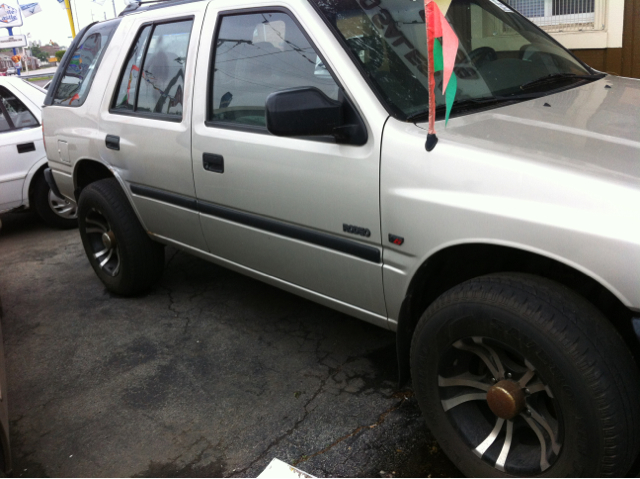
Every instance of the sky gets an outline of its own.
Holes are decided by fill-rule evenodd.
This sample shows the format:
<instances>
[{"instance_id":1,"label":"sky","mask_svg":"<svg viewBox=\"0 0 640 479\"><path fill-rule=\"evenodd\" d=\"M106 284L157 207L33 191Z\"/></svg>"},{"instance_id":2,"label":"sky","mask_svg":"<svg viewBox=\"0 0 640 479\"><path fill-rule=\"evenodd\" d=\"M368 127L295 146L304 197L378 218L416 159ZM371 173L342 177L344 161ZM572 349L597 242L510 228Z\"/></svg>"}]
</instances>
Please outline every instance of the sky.
<instances>
[{"instance_id":1,"label":"sky","mask_svg":"<svg viewBox=\"0 0 640 479\"><path fill-rule=\"evenodd\" d=\"M42 11L23 19L23 26L12 29L14 34L31 34L27 41L39 40L43 45L52 40L62 46L68 46L71 42L71 30L66 10L60 7L56 0L21 0L22 5L36 1L40 4ZM124 9L126 5L124 0L106 0L103 6L88 0L70 0L76 28L76 33L83 27L95 21L114 18L114 2L116 15ZM0 36L8 35L6 28L0 28ZM11 3L16 4L15 0Z\"/></svg>"}]
</instances>

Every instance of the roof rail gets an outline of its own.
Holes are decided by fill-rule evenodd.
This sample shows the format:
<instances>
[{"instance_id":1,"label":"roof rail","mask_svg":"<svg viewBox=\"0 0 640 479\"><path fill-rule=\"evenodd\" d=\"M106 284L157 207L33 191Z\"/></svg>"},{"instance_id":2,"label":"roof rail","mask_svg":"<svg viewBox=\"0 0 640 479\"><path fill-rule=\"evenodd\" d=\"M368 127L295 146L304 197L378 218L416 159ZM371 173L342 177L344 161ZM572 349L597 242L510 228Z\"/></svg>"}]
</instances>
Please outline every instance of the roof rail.
<instances>
[{"instance_id":1,"label":"roof rail","mask_svg":"<svg viewBox=\"0 0 640 479\"><path fill-rule=\"evenodd\" d=\"M205 0L132 0L118 16L121 17L136 12L149 10L184 4Z\"/></svg>"}]
</instances>

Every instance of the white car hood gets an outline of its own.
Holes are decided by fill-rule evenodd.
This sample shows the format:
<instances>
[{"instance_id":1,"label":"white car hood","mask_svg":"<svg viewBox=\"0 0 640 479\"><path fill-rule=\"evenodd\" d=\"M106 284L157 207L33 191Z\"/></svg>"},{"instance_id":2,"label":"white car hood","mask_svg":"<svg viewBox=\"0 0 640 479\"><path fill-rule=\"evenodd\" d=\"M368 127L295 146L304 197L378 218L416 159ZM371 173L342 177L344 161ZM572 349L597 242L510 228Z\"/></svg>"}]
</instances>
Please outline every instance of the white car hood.
<instances>
[{"instance_id":1,"label":"white car hood","mask_svg":"<svg viewBox=\"0 0 640 479\"><path fill-rule=\"evenodd\" d=\"M435 149L446 147L447 142L460 143L487 151L493 150L498 154L553 164L557 167L580 170L582 174L594 175L602 178L640 186L640 80L624 78L609 75L603 79L566 91L513 105L451 119L446 127L443 121L437 123L436 128L440 143ZM420 123L420 128L427 129L427 123Z\"/></svg>"}]
</instances>

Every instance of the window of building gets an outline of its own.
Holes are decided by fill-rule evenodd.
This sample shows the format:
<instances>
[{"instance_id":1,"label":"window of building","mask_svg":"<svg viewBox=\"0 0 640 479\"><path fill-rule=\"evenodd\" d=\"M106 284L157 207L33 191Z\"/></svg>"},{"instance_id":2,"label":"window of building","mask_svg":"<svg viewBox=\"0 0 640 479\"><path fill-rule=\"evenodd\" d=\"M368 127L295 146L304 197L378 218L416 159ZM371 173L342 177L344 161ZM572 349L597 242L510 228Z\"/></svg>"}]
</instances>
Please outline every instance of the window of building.
<instances>
[{"instance_id":1,"label":"window of building","mask_svg":"<svg viewBox=\"0 0 640 479\"><path fill-rule=\"evenodd\" d=\"M339 88L333 77L298 26L288 14L279 12L266 12L253 14L234 15L223 17L216 44L212 92L210 96L210 120L251 126L266 127L265 111L266 99L273 92L299 87L317 87L331 99L338 100Z\"/></svg>"},{"instance_id":2,"label":"window of building","mask_svg":"<svg viewBox=\"0 0 640 479\"><path fill-rule=\"evenodd\" d=\"M504 0L513 8L545 30L551 32L574 32L600 30L604 28L604 10L605 4L604 0Z\"/></svg>"}]
</instances>

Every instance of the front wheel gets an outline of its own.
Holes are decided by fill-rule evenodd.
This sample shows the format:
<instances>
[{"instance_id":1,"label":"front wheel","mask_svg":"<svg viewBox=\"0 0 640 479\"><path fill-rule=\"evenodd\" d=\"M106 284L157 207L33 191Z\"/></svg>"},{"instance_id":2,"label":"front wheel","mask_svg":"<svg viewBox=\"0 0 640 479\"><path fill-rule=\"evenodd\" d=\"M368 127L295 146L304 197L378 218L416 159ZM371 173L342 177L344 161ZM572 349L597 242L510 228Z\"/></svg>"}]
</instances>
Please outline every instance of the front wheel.
<instances>
[{"instance_id":1,"label":"front wheel","mask_svg":"<svg viewBox=\"0 0 640 479\"><path fill-rule=\"evenodd\" d=\"M94 270L109 291L126 296L139 294L150 289L161 276L164 265L164 246L151 240L140 224L125 194L115 178L109 178L92 183L83 190L80 196L78 212L80 233L85 251Z\"/></svg>"},{"instance_id":2,"label":"front wheel","mask_svg":"<svg viewBox=\"0 0 640 479\"><path fill-rule=\"evenodd\" d=\"M628 470L640 450L640 379L633 359L620 335L592 305L570 290L554 282L527 275L507 274L479 277L455 287L438 298L425 312L419 322L412 341L411 364L414 388L429 427L443 449L464 474L471 476L623 476Z\"/></svg>"},{"instance_id":3,"label":"front wheel","mask_svg":"<svg viewBox=\"0 0 640 479\"><path fill-rule=\"evenodd\" d=\"M42 173L40 173L33 179L33 197L34 207L36 211L41 218L48 226L65 229L77 227L77 209L76 205L65 198L59 197L53 192L47 183Z\"/></svg>"}]
</instances>

